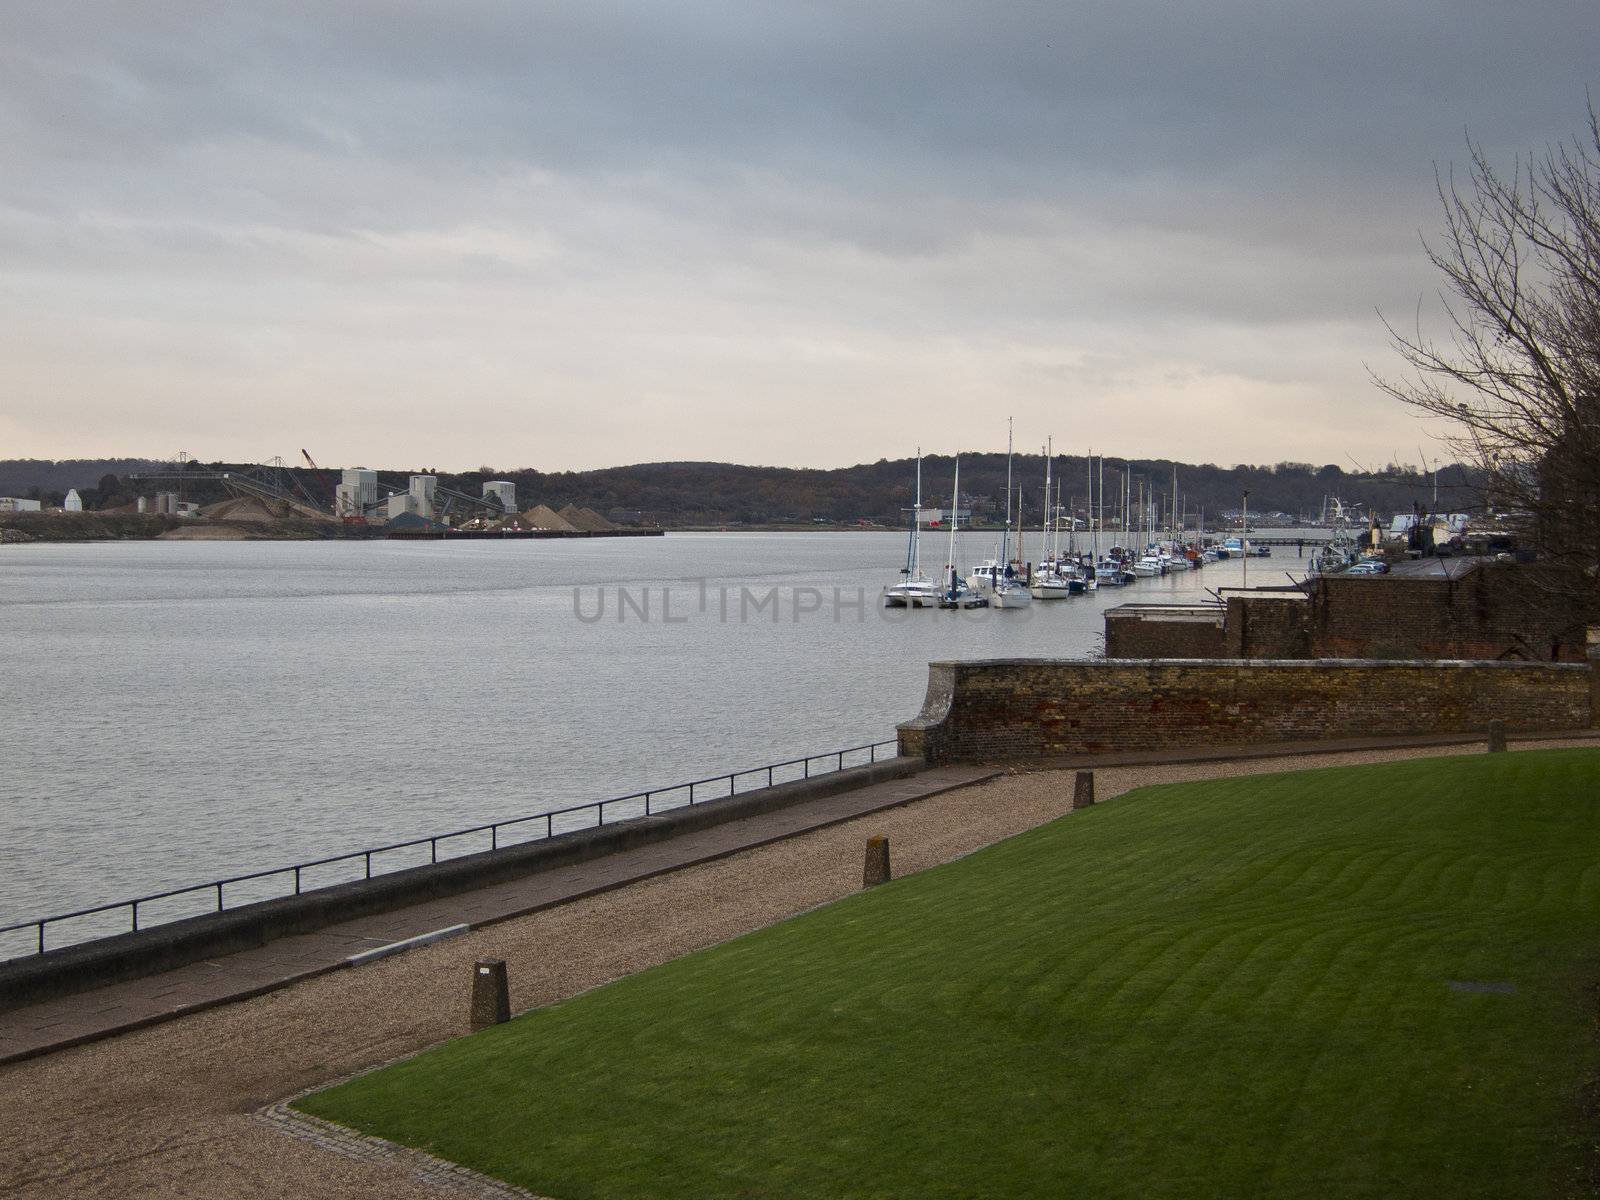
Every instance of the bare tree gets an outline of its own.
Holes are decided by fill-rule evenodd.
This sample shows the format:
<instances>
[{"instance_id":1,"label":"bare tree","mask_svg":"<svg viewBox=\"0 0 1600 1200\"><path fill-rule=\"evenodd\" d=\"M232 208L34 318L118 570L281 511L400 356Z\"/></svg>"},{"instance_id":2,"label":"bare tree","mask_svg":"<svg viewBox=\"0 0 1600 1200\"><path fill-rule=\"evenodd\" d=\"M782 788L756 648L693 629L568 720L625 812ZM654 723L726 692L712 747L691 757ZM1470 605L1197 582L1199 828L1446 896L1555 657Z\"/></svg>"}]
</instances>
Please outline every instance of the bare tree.
<instances>
[{"instance_id":1,"label":"bare tree","mask_svg":"<svg viewBox=\"0 0 1600 1200\"><path fill-rule=\"evenodd\" d=\"M1566 569L1572 585L1564 589L1588 617L1593 611L1600 568L1600 124L1591 100L1586 133L1515 163L1509 176L1496 171L1481 146L1469 140L1470 169L1463 185L1452 171L1437 180L1445 224L1438 240L1424 244L1429 259L1445 278L1441 294L1449 333L1440 341L1424 332L1420 312L1414 334L1401 334L1386 320L1393 344L1412 370L1404 379L1374 378L1386 392L1424 415L1445 419L1443 438L1459 456L1481 469L1487 504L1509 512L1540 556Z\"/></svg>"}]
</instances>

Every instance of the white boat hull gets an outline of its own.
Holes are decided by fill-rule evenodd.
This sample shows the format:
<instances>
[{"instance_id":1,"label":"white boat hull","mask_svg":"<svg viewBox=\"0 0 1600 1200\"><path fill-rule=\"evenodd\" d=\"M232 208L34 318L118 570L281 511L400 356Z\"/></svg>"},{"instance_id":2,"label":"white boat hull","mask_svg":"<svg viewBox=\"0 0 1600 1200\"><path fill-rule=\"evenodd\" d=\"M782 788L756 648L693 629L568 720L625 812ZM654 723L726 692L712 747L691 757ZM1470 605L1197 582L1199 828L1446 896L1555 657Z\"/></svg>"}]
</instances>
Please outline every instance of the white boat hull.
<instances>
[{"instance_id":1,"label":"white boat hull","mask_svg":"<svg viewBox=\"0 0 1600 1200\"><path fill-rule=\"evenodd\" d=\"M883 606L887 608L938 608L939 595L930 584L902 584L885 589L883 596Z\"/></svg>"}]
</instances>

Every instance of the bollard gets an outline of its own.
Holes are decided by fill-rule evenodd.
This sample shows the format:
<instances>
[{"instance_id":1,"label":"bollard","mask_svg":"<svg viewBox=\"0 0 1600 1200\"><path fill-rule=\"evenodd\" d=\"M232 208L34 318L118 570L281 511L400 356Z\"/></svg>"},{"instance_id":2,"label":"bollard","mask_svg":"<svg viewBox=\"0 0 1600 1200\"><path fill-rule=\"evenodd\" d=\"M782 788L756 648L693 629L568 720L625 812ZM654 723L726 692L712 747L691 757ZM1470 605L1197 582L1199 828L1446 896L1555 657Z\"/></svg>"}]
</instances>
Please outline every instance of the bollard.
<instances>
[{"instance_id":1,"label":"bollard","mask_svg":"<svg viewBox=\"0 0 1600 1200\"><path fill-rule=\"evenodd\" d=\"M1072 805L1073 811L1091 806L1095 803L1094 794L1094 773L1090 771L1078 771L1076 777Z\"/></svg>"},{"instance_id":2,"label":"bollard","mask_svg":"<svg viewBox=\"0 0 1600 1200\"><path fill-rule=\"evenodd\" d=\"M891 876L889 844L886 836L878 835L868 839L866 845L863 878L863 887L869 887L888 882Z\"/></svg>"},{"instance_id":3,"label":"bollard","mask_svg":"<svg viewBox=\"0 0 1600 1200\"><path fill-rule=\"evenodd\" d=\"M1505 722L1500 719L1494 719L1489 722L1487 738L1487 751L1492 753L1507 751Z\"/></svg>"},{"instance_id":4,"label":"bollard","mask_svg":"<svg viewBox=\"0 0 1600 1200\"><path fill-rule=\"evenodd\" d=\"M474 1032L495 1024L504 1023L510 1019L509 993L506 964L503 959L478 960L474 969L470 1022L471 1028Z\"/></svg>"}]
</instances>

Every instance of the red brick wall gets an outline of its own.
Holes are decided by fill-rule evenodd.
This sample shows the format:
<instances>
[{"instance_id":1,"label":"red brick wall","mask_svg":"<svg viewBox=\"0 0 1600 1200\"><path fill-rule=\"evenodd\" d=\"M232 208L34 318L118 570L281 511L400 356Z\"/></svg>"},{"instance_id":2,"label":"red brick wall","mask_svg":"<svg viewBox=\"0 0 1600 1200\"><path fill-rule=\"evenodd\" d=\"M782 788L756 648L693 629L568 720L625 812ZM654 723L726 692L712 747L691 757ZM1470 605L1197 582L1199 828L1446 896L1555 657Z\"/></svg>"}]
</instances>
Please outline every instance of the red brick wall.
<instances>
[{"instance_id":1,"label":"red brick wall","mask_svg":"<svg viewBox=\"0 0 1600 1200\"><path fill-rule=\"evenodd\" d=\"M1203 658L1224 657L1225 641L1221 612L1215 621L1155 619L1137 615L1115 616L1115 610L1108 610L1105 623L1106 643L1105 655L1109 658Z\"/></svg>"},{"instance_id":2,"label":"red brick wall","mask_svg":"<svg viewBox=\"0 0 1600 1200\"><path fill-rule=\"evenodd\" d=\"M1302 596L1266 595L1242 596L1228 596L1223 653L1217 657L1242 658L1298 659L1313 657L1308 623L1309 609L1307 600Z\"/></svg>"},{"instance_id":3,"label":"red brick wall","mask_svg":"<svg viewBox=\"0 0 1600 1200\"><path fill-rule=\"evenodd\" d=\"M1321 580L1312 597L1308 616L1313 655L1332 657L1492 659L1516 657L1532 661L1583 661L1584 623L1562 599L1560 582L1537 566L1483 564L1454 578L1330 577Z\"/></svg>"},{"instance_id":4,"label":"red brick wall","mask_svg":"<svg viewBox=\"0 0 1600 1200\"><path fill-rule=\"evenodd\" d=\"M1502 718L1511 731L1583 729L1594 723L1589 665L1510 662L1147 660L1000 660L930 664L929 692L921 715L899 727L901 753L925 755L935 762L1025 759L1075 754L1484 730L1491 719Z\"/></svg>"},{"instance_id":5,"label":"red brick wall","mask_svg":"<svg viewBox=\"0 0 1600 1200\"><path fill-rule=\"evenodd\" d=\"M1572 584L1539 565L1487 564L1465 567L1457 578L1381 576L1331 576L1312 582L1309 599L1261 593L1229 595L1221 638L1197 634L1182 638L1161 622L1132 615L1106 616L1108 658L1156 657L1305 659L1334 658L1566 661L1584 661L1584 621L1571 600Z\"/></svg>"}]
</instances>

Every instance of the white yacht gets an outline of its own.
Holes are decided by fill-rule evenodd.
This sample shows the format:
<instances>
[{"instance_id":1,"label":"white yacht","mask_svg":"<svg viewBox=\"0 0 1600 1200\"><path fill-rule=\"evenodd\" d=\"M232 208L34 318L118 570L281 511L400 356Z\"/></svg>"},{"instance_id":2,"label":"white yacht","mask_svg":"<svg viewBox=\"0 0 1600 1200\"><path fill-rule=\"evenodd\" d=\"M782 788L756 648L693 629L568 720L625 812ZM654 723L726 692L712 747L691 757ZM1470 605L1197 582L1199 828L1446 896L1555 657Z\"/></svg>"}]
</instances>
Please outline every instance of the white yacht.
<instances>
[{"instance_id":1,"label":"white yacht","mask_svg":"<svg viewBox=\"0 0 1600 1200\"><path fill-rule=\"evenodd\" d=\"M956 563L956 539L959 517L959 458L956 459L949 523L948 560L938 596L938 607L945 609L969 609L987 607L989 603L988 597L968 581L962 579Z\"/></svg>"},{"instance_id":2,"label":"white yacht","mask_svg":"<svg viewBox=\"0 0 1600 1200\"><path fill-rule=\"evenodd\" d=\"M908 542L906 566L902 568L903 581L885 588L883 592L883 605L887 608L937 608L939 603L939 588L923 574L920 561L920 530L922 517L921 470L921 455L919 446L917 457L916 487L914 506L912 510Z\"/></svg>"}]
</instances>

